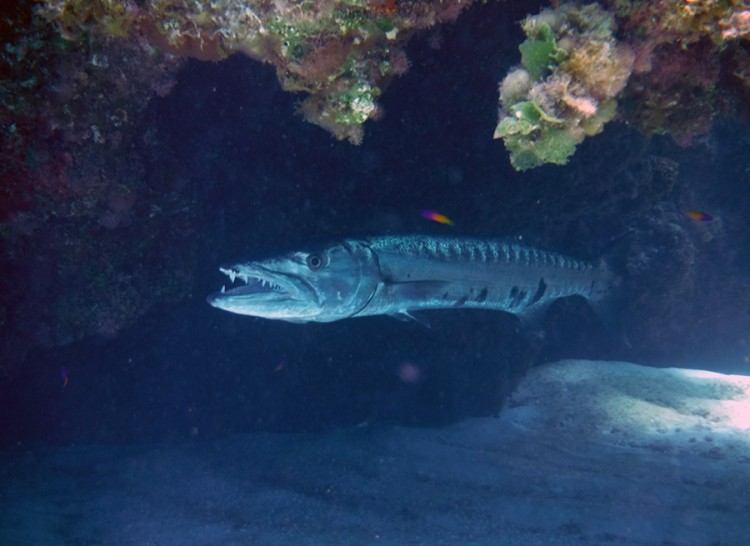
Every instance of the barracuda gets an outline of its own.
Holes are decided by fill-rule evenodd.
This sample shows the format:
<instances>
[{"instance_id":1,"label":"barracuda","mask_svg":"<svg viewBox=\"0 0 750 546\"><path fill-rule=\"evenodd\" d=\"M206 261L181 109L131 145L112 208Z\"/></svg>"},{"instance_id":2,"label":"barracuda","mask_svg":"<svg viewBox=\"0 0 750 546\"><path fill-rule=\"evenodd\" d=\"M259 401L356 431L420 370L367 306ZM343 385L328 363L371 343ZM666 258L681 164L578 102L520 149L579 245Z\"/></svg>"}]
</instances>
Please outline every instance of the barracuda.
<instances>
[{"instance_id":1,"label":"barracuda","mask_svg":"<svg viewBox=\"0 0 750 546\"><path fill-rule=\"evenodd\" d=\"M410 317L412 311L455 308L500 310L531 319L558 298L579 295L595 304L606 298L613 289L613 277L608 268L508 241L411 235L347 239L316 250L292 252L280 257L225 266L219 269L231 280L231 286L209 296L207 301L215 307L238 314L296 322L329 322L355 317L378 315Z\"/></svg>"}]
</instances>

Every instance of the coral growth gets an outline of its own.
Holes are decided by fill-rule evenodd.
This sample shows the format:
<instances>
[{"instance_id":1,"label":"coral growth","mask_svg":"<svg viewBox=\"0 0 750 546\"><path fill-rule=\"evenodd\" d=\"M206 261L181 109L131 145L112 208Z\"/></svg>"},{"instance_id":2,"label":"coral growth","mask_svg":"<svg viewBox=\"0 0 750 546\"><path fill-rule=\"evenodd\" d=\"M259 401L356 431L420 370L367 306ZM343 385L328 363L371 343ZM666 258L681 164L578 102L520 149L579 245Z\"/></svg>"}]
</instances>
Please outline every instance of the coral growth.
<instances>
[{"instance_id":1,"label":"coral growth","mask_svg":"<svg viewBox=\"0 0 750 546\"><path fill-rule=\"evenodd\" d=\"M627 106L620 112L626 121L647 134L670 134L680 145L688 145L709 130L716 116L724 112L735 118L748 112L738 107L738 99L745 101L750 90L750 56L747 52L750 35L750 9L746 3L738 0L606 0L609 13L597 5L564 4L554 10L548 9L524 21L523 27L528 39L520 46L522 67L511 71L500 86L501 117L494 136L504 139L514 165L519 171L545 163L564 163L584 137L596 133L616 112L616 99Z\"/></svg>"},{"instance_id":2,"label":"coral growth","mask_svg":"<svg viewBox=\"0 0 750 546\"><path fill-rule=\"evenodd\" d=\"M599 133L605 123L614 117L617 105L616 98L624 88L632 69L634 56L629 47L617 43L613 34L615 25L612 16L595 4L585 6L565 5L553 10L547 9L535 16L528 17L522 24L528 39L520 46L522 68L513 69L500 84L501 115L494 136L504 140L512 165L518 170L526 170L546 163L565 164L585 137Z\"/></svg>"},{"instance_id":3,"label":"coral growth","mask_svg":"<svg viewBox=\"0 0 750 546\"><path fill-rule=\"evenodd\" d=\"M241 52L255 59L273 64L284 90L310 94L298 109L307 120L326 129L339 139L346 139L357 144L363 139L363 123L378 114L377 100L393 76L403 73L408 65L402 46L415 31L453 20L475 0L455 0L398 2L378 0L306 0L269 2L265 0L150 0L143 2L116 2L112 0L46 0L44 12L48 19L57 23L63 35L70 38L93 33L121 36L137 34L168 53L205 60L220 60L236 52Z\"/></svg>"},{"instance_id":4,"label":"coral growth","mask_svg":"<svg viewBox=\"0 0 750 546\"><path fill-rule=\"evenodd\" d=\"M718 46L732 40L746 38L750 33L750 9L745 1L741 0L607 0L617 19L623 22L623 31L644 42L650 43L654 46L666 43L678 43L685 47L706 37Z\"/></svg>"},{"instance_id":5,"label":"coral growth","mask_svg":"<svg viewBox=\"0 0 750 546\"><path fill-rule=\"evenodd\" d=\"M672 135L679 144L687 145L710 129L714 117L724 109L737 116L727 84L734 78L744 85L745 74L750 73L750 65L744 52L746 41L750 36L750 10L745 2L737 0L608 0L608 4L615 15L620 28L621 38L627 41L636 53L633 77L626 93L629 107L625 112L626 119L646 134L665 133ZM724 74L733 76L722 80Z\"/></svg>"},{"instance_id":6,"label":"coral growth","mask_svg":"<svg viewBox=\"0 0 750 546\"><path fill-rule=\"evenodd\" d=\"M703 40L684 50L673 44L661 45L651 52L648 72L634 75L627 92L630 107L626 112L628 119L646 135L669 133L679 145L689 145L696 137L708 133L717 110L717 85L720 73L719 57L710 42Z\"/></svg>"}]
</instances>

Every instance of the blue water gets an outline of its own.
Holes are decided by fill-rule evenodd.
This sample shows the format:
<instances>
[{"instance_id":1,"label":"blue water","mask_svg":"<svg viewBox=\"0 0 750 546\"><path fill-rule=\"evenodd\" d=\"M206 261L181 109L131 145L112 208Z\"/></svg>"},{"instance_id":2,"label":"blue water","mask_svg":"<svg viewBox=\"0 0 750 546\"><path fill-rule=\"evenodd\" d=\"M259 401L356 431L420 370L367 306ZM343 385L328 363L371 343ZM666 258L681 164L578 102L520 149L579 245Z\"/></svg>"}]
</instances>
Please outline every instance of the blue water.
<instances>
[{"instance_id":1,"label":"blue water","mask_svg":"<svg viewBox=\"0 0 750 546\"><path fill-rule=\"evenodd\" d=\"M725 485L747 483L748 444L721 444L723 458L710 451L653 450L636 446L599 449L597 438L564 440L565 434L523 431L508 421L506 400L530 367L565 359L619 360L748 374L750 347L749 131L734 120L721 120L710 134L687 149L660 135L647 139L623 124L610 123L603 134L584 142L567 167L544 167L520 174L511 169L501 142L491 140L496 120L498 79L516 60L520 29L472 10L465 25L441 29L443 46L433 51L424 37L411 43L411 71L394 81L382 98L384 119L367 125L362 147L339 142L293 113L298 97L280 91L273 69L237 55L221 63L188 62L170 96L153 101L139 133L151 135L144 177L150 191L198 203L188 219L175 215L176 232L153 234L164 239L163 263L154 255L149 266L171 269L174 248L200 256L178 302L162 302L114 337L93 337L61 347L34 348L9 379L0 381L0 544L737 544L750 533L746 492ZM313 240L396 232L517 237L531 244L595 261L605 252L625 274L626 296L615 311L615 332L581 301L561 302L552 309L541 332L528 332L513 316L483 311L430 312L430 327L378 317L327 324L296 325L231 315L209 307L204 297L225 282L217 268L223 262L278 252ZM683 215L689 209L708 209L718 221L701 226ZM455 226L431 223L418 214L427 208L449 215Z\"/></svg>"}]
</instances>

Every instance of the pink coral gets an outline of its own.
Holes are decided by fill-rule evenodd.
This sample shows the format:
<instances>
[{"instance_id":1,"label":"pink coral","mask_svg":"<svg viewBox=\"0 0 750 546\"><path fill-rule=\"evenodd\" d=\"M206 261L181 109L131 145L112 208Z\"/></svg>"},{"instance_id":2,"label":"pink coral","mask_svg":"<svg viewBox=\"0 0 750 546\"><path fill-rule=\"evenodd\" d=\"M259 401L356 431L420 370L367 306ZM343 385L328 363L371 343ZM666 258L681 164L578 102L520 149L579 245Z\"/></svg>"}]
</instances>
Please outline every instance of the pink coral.
<instances>
[{"instance_id":1,"label":"pink coral","mask_svg":"<svg viewBox=\"0 0 750 546\"><path fill-rule=\"evenodd\" d=\"M750 34L750 10L743 10L738 12L733 13L728 17L720 20L718 24L721 29L721 37L726 40L741 38Z\"/></svg>"},{"instance_id":2,"label":"pink coral","mask_svg":"<svg viewBox=\"0 0 750 546\"><path fill-rule=\"evenodd\" d=\"M577 97L567 94L563 97L563 101L570 107L577 111L585 117L590 117L596 114L598 110L597 102L592 97Z\"/></svg>"}]
</instances>

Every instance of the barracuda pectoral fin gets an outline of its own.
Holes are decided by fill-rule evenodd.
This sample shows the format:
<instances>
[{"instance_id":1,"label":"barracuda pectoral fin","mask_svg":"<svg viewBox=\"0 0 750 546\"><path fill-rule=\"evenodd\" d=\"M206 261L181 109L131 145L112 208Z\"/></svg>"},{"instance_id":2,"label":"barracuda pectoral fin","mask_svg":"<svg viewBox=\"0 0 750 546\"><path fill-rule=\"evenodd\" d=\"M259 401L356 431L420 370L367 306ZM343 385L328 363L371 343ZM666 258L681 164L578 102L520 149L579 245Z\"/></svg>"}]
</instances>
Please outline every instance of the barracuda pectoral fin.
<instances>
[{"instance_id":1,"label":"barracuda pectoral fin","mask_svg":"<svg viewBox=\"0 0 750 546\"><path fill-rule=\"evenodd\" d=\"M394 313L389 314L389 316L398 320L405 322L414 322L418 323L427 328L431 328L430 324L427 320L420 316L416 316L412 314L408 311L405 310Z\"/></svg>"},{"instance_id":2,"label":"barracuda pectoral fin","mask_svg":"<svg viewBox=\"0 0 750 546\"><path fill-rule=\"evenodd\" d=\"M416 316L412 313L416 308L408 305L409 302L422 302L434 300L445 290L447 283L444 281L422 280L418 281L395 281L389 280L384 283L384 291L389 299L400 302L406 302L406 307L387 314L393 318L406 322L416 322L427 328L431 327L430 323L420 315Z\"/></svg>"}]
</instances>

